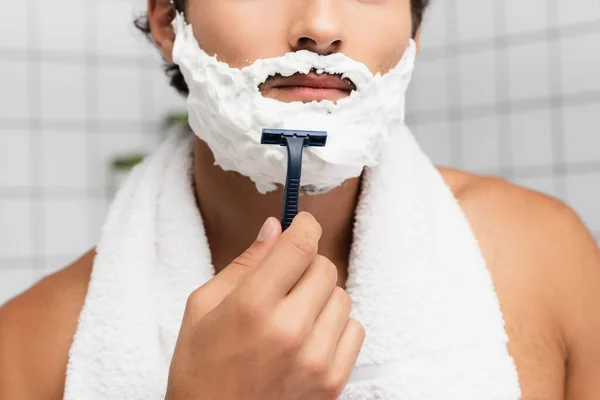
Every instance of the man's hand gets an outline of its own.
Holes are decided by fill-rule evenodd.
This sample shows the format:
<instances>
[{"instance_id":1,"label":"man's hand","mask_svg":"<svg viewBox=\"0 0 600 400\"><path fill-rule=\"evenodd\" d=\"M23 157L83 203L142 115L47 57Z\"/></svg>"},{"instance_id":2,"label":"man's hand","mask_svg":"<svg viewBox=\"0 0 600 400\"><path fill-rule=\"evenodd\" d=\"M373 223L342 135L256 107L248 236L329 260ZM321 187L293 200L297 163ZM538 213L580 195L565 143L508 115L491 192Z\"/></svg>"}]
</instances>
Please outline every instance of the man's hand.
<instances>
[{"instance_id":1,"label":"man's hand","mask_svg":"<svg viewBox=\"0 0 600 400\"><path fill-rule=\"evenodd\" d=\"M189 297L180 333L171 365L167 395L168 400L204 399L209 400L335 400L346 385L363 343L365 334L361 324L350 318L351 302L347 293L337 285L337 269L329 260L316 254L322 228L310 214L302 213L297 216L289 229L281 235L281 225L273 218L267 221L261 238L213 279L198 289Z\"/></svg>"}]
</instances>

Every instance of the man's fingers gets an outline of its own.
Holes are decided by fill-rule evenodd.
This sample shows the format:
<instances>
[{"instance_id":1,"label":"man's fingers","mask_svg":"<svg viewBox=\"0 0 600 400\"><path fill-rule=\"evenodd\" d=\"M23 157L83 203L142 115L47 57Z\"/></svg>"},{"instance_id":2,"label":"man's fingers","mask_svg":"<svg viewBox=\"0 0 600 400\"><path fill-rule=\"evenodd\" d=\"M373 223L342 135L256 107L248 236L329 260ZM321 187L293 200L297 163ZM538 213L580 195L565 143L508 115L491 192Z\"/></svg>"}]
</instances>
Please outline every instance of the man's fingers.
<instances>
[{"instance_id":1,"label":"man's fingers","mask_svg":"<svg viewBox=\"0 0 600 400\"><path fill-rule=\"evenodd\" d=\"M314 217L308 213L302 211L294 219L290 227L281 236L275 245L252 275L244 282L244 290L248 289L254 296L260 296L263 301L275 304L285 297L314 259L317 253L319 240L322 233L321 227Z\"/></svg>"},{"instance_id":2,"label":"man's fingers","mask_svg":"<svg viewBox=\"0 0 600 400\"><path fill-rule=\"evenodd\" d=\"M359 322L351 318L349 318L338 343L334 355L334 359L332 367L331 380L337 386L343 387L349 379L362 347L365 337L365 329Z\"/></svg>"},{"instance_id":3,"label":"man's fingers","mask_svg":"<svg viewBox=\"0 0 600 400\"><path fill-rule=\"evenodd\" d=\"M258 235L257 239L251 246L220 272L211 280L192 293L189 300L194 306L194 314L196 318L200 318L213 309L219 304L236 288L243 279L257 267L271 250L281 234L281 224L276 218L270 217L265 222Z\"/></svg>"},{"instance_id":4,"label":"man's fingers","mask_svg":"<svg viewBox=\"0 0 600 400\"><path fill-rule=\"evenodd\" d=\"M245 251L239 256L222 271L217 275L217 281L222 281L223 285L228 285L232 288L238 285L241 281L248 273L253 271L263 260L272 249L281 234L281 224L275 217L269 217L261 229L255 242Z\"/></svg>"},{"instance_id":5,"label":"man's fingers","mask_svg":"<svg viewBox=\"0 0 600 400\"><path fill-rule=\"evenodd\" d=\"M328 301L337 282L338 274L336 266L324 256L317 255L313 261L283 301L282 305L284 306L294 314L312 323L314 323L322 312Z\"/></svg>"}]
</instances>

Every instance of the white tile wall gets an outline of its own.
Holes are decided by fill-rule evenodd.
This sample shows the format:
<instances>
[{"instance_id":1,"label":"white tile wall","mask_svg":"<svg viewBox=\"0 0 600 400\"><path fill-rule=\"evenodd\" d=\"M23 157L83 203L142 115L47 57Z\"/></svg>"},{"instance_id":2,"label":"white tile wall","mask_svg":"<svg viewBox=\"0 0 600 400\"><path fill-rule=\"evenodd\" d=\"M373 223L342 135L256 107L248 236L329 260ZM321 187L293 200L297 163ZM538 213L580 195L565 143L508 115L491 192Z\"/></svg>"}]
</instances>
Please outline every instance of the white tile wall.
<instances>
[{"instance_id":1,"label":"white tile wall","mask_svg":"<svg viewBox=\"0 0 600 400\"><path fill-rule=\"evenodd\" d=\"M86 72L80 63L72 65L57 61L43 61L40 63L41 73L41 86L39 91L41 98L41 118L45 120L55 120L84 121L86 118L85 101L87 90L85 79Z\"/></svg>"},{"instance_id":2,"label":"white tile wall","mask_svg":"<svg viewBox=\"0 0 600 400\"><path fill-rule=\"evenodd\" d=\"M103 196L89 201L88 204L90 213L88 222L89 224L89 238L91 243L96 243L100 238L101 230L103 226L105 221L105 217L109 209L110 201L109 196Z\"/></svg>"},{"instance_id":3,"label":"white tile wall","mask_svg":"<svg viewBox=\"0 0 600 400\"><path fill-rule=\"evenodd\" d=\"M89 241L89 204L88 199L68 198L66 199L51 199L44 202L43 224L44 228L44 245L42 251L45 256L56 256L78 254L94 244Z\"/></svg>"},{"instance_id":4,"label":"white tile wall","mask_svg":"<svg viewBox=\"0 0 600 400\"><path fill-rule=\"evenodd\" d=\"M579 163L598 162L600 159L600 126L597 122L600 117L600 102L578 106L572 106L564 108L563 121L564 124L563 129L568 135L565 145L565 155L567 163Z\"/></svg>"},{"instance_id":5,"label":"white tile wall","mask_svg":"<svg viewBox=\"0 0 600 400\"><path fill-rule=\"evenodd\" d=\"M484 172L488 174L498 174L500 167L500 154L499 150L500 142L500 128L497 116L489 116L463 120L460 126L462 137L462 156L463 160L462 167L471 170Z\"/></svg>"},{"instance_id":6,"label":"white tile wall","mask_svg":"<svg viewBox=\"0 0 600 400\"><path fill-rule=\"evenodd\" d=\"M452 141L453 139L452 133L449 124L442 122L439 123L434 122L412 127L413 131L418 139L421 146L429 157L438 164L444 166L449 166L453 165L453 153L452 149L453 145Z\"/></svg>"},{"instance_id":7,"label":"white tile wall","mask_svg":"<svg viewBox=\"0 0 600 400\"><path fill-rule=\"evenodd\" d=\"M562 38L559 43L562 54L560 58L561 62L561 75L564 92L570 94L591 91L600 91L600 29L596 32ZM597 13L598 18L600 21L600 13Z\"/></svg>"},{"instance_id":8,"label":"white tile wall","mask_svg":"<svg viewBox=\"0 0 600 400\"><path fill-rule=\"evenodd\" d=\"M429 29L421 31L421 40L429 44L427 46L442 46L446 44L448 36L447 33L447 28L448 24L447 19L449 10L448 1L438 1L438 4L430 9L424 16L424 21L429 27Z\"/></svg>"},{"instance_id":9,"label":"white tile wall","mask_svg":"<svg viewBox=\"0 0 600 400\"><path fill-rule=\"evenodd\" d=\"M25 1L20 1L17 3L9 1L0 1L0 15L5 16L2 20L2 24L0 24L0 48L5 50L8 49L22 49L26 47L28 39L29 23L27 5Z\"/></svg>"},{"instance_id":10,"label":"white tile wall","mask_svg":"<svg viewBox=\"0 0 600 400\"><path fill-rule=\"evenodd\" d=\"M142 84L139 71L134 68L126 66L110 66L100 65L95 68L95 80L97 84L97 90L96 105L97 103L96 115L100 120L109 121L139 121L141 118L141 101L140 97Z\"/></svg>"},{"instance_id":11,"label":"white tile wall","mask_svg":"<svg viewBox=\"0 0 600 400\"><path fill-rule=\"evenodd\" d=\"M530 0L526 1L518 0L504 0L506 4L506 33L511 34L527 33L542 30L547 27L547 14L548 0Z\"/></svg>"},{"instance_id":12,"label":"white tile wall","mask_svg":"<svg viewBox=\"0 0 600 400\"><path fill-rule=\"evenodd\" d=\"M24 129L6 129L0 136L0 187L12 188L19 187L27 187L30 183L30 132Z\"/></svg>"},{"instance_id":13,"label":"white tile wall","mask_svg":"<svg viewBox=\"0 0 600 400\"><path fill-rule=\"evenodd\" d=\"M435 60L430 61L426 60L419 60L416 64L415 70L413 74L415 81L427 80L427 86L411 85L411 102L410 106L412 110L418 111L444 110L449 108L447 70L446 62Z\"/></svg>"},{"instance_id":14,"label":"white tile wall","mask_svg":"<svg viewBox=\"0 0 600 400\"><path fill-rule=\"evenodd\" d=\"M39 162L41 167L42 185L50 189L67 188L77 188L84 189L88 184L87 161L87 156L85 151L87 139L85 133L75 130L44 130L40 138L41 146L43 150L42 156Z\"/></svg>"},{"instance_id":15,"label":"white tile wall","mask_svg":"<svg viewBox=\"0 0 600 400\"><path fill-rule=\"evenodd\" d=\"M31 255L33 247L32 216L31 214L32 200L15 198L4 198L0 200L0 244L0 257L11 260L17 258L23 258Z\"/></svg>"},{"instance_id":16,"label":"white tile wall","mask_svg":"<svg viewBox=\"0 0 600 400\"><path fill-rule=\"evenodd\" d=\"M159 67L153 67L145 71L145 82L153 82L148 88L151 92L150 97L151 97L150 101L147 105L148 109L153 113L160 111L163 112L166 110L173 111L181 108L182 104L182 99L176 90L169 90L165 91L163 87L168 86L168 79ZM157 65L155 62L151 65Z\"/></svg>"},{"instance_id":17,"label":"white tile wall","mask_svg":"<svg viewBox=\"0 0 600 400\"><path fill-rule=\"evenodd\" d=\"M469 107L492 104L496 102L496 86L495 75L497 67L496 62L496 55L494 51L490 49L472 54L466 54L460 57L455 57L454 62L458 64L458 77L460 96L460 106Z\"/></svg>"},{"instance_id":18,"label":"white tile wall","mask_svg":"<svg viewBox=\"0 0 600 400\"><path fill-rule=\"evenodd\" d=\"M39 36L40 47L45 50L52 50L78 53L82 53L86 51L86 35L87 29L86 25L87 21L85 18L74 18L74 16L81 16L86 15L86 3L78 0L54 0L52 1L39 1L36 3L37 14L43 17L37 19L39 22L39 30L44 33Z\"/></svg>"},{"instance_id":19,"label":"white tile wall","mask_svg":"<svg viewBox=\"0 0 600 400\"><path fill-rule=\"evenodd\" d=\"M12 59L3 59L0 63L0 119L6 120L23 119L28 119L30 112L30 88L31 84L28 79L28 70L30 65L25 58L23 54L14 54Z\"/></svg>"},{"instance_id":20,"label":"white tile wall","mask_svg":"<svg viewBox=\"0 0 600 400\"><path fill-rule=\"evenodd\" d=\"M539 166L550 168L553 164L553 155L551 131L551 111L547 109L542 109L523 112L516 111L510 116L511 120L510 132L512 151L512 161L514 168L541 167Z\"/></svg>"},{"instance_id":21,"label":"white tile wall","mask_svg":"<svg viewBox=\"0 0 600 400\"><path fill-rule=\"evenodd\" d=\"M597 22L600 15L600 2L597 0L577 0L577 2L569 1L557 1L557 7L558 23L561 25L575 25L581 23L592 22Z\"/></svg>"},{"instance_id":22,"label":"white tile wall","mask_svg":"<svg viewBox=\"0 0 600 400\"><path fill-rule=\"evenodd\" d=\"M496 33L494 29L494 1L480 0L462 0L451 2L455 7L450 6L448 14L455 13L458 30L458 34L455 40L459 42L490 39L494 37Z\"/></svg>"},{"instance_id":23,"label":"white tile wall","mask_svg":"<svg viewBox=\"0 0 600 400\"><path fill-rule=\"evenodd\" d=\"M459 167L482 173L495 172L519 184L564 200L580 214L595 236L600 240L600 3L596 0L503 0L460 0L456 1L433 1L430 12L435 16L424 21L420 59L427 61L419 64L410 92L408 112L407 117L424 149L437 164ZM443 109L446 104L454 111L433 113L422 105L432 104ZM447 38L443 41L437 25L442 17ZM427 29L433 29L432 40L428 41Z\"/></svg>"},{"instance_id":24,"label":"white tile wall","mask_svg":"<svg viewBox=\"0 0 600 400\"><path fill-rule=\"evenodd\" d=\"M516 101L531 98L547 98L550 93L550 80L549 76L550 58L549 43L527 43L511 47L508 52L508 64L509 88L511 100Z\"/></svg>"},{"instance_id":25,"label":"white tile wall","mask_svg":"<svg viewBox=\"0 0 600 400\"><path fill-rule=\"evenodd\" d=\"M96 28L97 45L96 50L98 54L105 55L118 55L122 56L139 55L144 55L150 47L140 43L138 34L135 28L131 23L139 13L135 11L131 0L127 1L119 0L106 0L96 2L96 13L94 21Z\"/></svg>"},{"instance_id":26,"label":"white tile wall","mask_svg":"<svg viewBox=\"0 0 600 400\"><path fill-rule=\"evenodd\" d=\"M117 154L153 150L161 140L160 126L167 111L184 109L183 100L169 87L157 61L156 52L134 28L133 21L145 7L144 0L28 0L16 1L0 0L0 15L6 16L0 28L0 304L47 274L63 267L94 246L97 241L109 203L110 189L109 162Z\"/></svg>"}]
</instances>

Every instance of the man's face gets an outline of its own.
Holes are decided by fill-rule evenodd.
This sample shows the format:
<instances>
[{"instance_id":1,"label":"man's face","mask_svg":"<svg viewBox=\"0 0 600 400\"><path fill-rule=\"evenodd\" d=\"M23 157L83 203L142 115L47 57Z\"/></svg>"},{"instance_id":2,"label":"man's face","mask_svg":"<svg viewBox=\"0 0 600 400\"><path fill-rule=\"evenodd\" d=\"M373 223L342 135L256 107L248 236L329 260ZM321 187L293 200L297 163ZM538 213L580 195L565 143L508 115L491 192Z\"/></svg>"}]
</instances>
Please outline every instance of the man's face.
<instances>
[{"instance_id":1,"label":"man's face","mask_svg":"<svg viewBox=\"0 0 600 400\"><path fill-rule=\"evenodd\" d=\"M195 37L203 50L234 67L239 68L249 65L258 59L277 57L291 51L308 50L324 55L339 52L366 65L373 74L379 72L383 74L398 63L412 34L410 0L188 0L186 19L193 27ZM305 101L324 99L337 100L348 95L353 85L330 76L319 77L315 74L310 74L309 84L302 80L286 84L284 79L269 81L261 88L263 96L287 102L296 100Z\"/></svg>"}]
</instances>

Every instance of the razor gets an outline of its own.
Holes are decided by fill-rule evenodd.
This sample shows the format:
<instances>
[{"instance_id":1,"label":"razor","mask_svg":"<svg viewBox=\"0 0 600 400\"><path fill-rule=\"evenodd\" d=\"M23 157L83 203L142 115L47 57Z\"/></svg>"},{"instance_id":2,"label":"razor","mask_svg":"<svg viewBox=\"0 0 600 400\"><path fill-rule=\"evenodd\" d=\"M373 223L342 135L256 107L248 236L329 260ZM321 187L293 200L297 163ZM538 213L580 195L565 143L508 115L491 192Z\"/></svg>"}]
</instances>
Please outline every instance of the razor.
<instances>
[{"instance_id":1,"label":"razor","mask_svg":"<svg viewBox=\"0 0 600 400\"><path fill-rule=\"evenodd\" d=\"M278 129L263 129L262 132L261 144L279 145L287 147L288 162L282 209L281 224L284 231L291 225L292 221L298 212L301 176L303 148L311 146L322 147L326 145L327 136L327 132L323 131L310 131Z\"/></svg>"}]
</instances>

